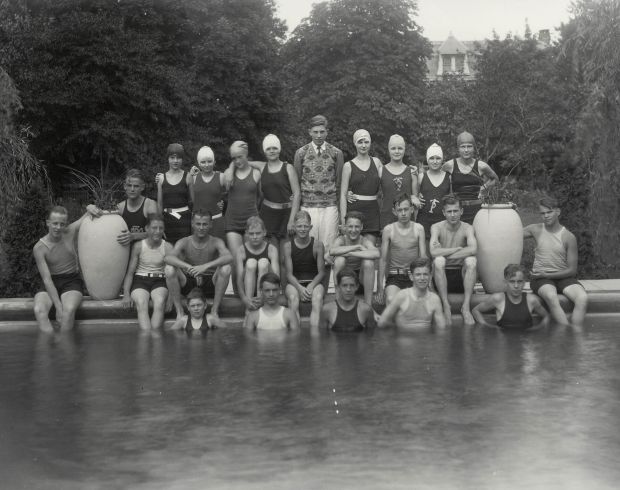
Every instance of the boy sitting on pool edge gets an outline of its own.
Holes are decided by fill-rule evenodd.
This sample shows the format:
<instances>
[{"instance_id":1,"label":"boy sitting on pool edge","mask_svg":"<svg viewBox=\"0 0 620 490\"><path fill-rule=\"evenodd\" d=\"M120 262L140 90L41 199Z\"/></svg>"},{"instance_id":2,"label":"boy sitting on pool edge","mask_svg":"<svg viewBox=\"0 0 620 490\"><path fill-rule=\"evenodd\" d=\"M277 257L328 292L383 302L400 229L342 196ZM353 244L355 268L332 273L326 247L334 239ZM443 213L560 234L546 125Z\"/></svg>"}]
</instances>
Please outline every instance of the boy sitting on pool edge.
<instances>
[{"instance_id":1,"label":"boy sitting on pool edge","mask_svg":"<svg viewBox=\"0 0 620 490\"><path fill-rule=\"evenodd\" d=\"M509 264L504 270L505 292L495 293L472 310L472 314L478 324L490 327L499 327L503 329L518 329L522 330L540 327L548 324L549 316L537 295L522 292L525 282L525 269L519 264ZM494 308L497 321L495 325L486 322L483 313L493 310ZM534 325L532 315L533 311L542 317L538 324Z\"/></svg>"}]
</instances>

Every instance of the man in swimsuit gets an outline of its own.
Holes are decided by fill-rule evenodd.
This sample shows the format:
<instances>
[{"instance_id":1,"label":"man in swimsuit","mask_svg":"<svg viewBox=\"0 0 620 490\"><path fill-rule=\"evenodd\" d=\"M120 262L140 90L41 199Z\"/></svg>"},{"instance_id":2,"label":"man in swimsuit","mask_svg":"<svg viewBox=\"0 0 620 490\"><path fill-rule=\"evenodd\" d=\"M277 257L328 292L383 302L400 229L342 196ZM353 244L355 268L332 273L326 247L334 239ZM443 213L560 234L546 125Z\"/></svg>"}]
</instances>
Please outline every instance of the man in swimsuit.
<instances>
[{"instance_id":1,"label":"man in swimsuit","mask_svg":"<svg viewBox=\"0 0 620 490\"><path fill-rule=\"evenodd\" d=\"M324 305L321 314L321 318L320 325L324 328L330 329L335 331L348 332L361 331L366 328L375 327L374 313L372 309L369 305L362 301L357 300L356 295L359 284L357 273L353 270L346 268L336 273L336 297L335 301Z\"/></svg>"},{"instance_id":2,"label":"man in swimsuit","mask_svg":"<svg viewBox=\"0 0 620 490\"><path fill-rule=\"evenodd\" d=\"M50 209L46 221L48 233L36 243L33 249L33 253L43 286L34 298L34 313L40 329L47 332L54 331L49 318L49 312L53 306L56 311L56 318L62 329L69 329L73 328L76 312L82 300L83 283L79 273L78 261L75 246L76 237L83 219L89 214L94 217L102 212L92 204L86 207L87 212L75 222L68 224L68 213L65 207L55 206Z\"/></svg>"},{"instance_id":3,"label":"man in swimsuit","mask_svg":"<svg viewBox=\"0 0 620 490\"><path fill-rule=\"evenodd\" d=\"M213 305L210 313L217 317L219 313L219 307L230 278L232 256L221 238L210 236L211 216L208 211L200 210L194 210L191 223L193 235L178 240L170 254L165 256L166 267L165 271L167 284L176 312L178 321L184 316L181 294L185 295L195 287L202 287L207 296L213 293Z\"/></svg>"},{"instance_id":4,"label":"man in swimsuit","mask_svg":"<svg viewBox=\"0 0 620 490\"><path fill-rule=\"evenodd\" d=\"M543 299L550 310L552 318L560 324L565 325L569 323L565 314L559 302L558 292L562 293L575 304L570 322L576 326L583 326L588 300L586 291L576 278L578 263L578 250L576 237L559 222L560 211L557 201L551 198L544 198L539 201L539 210L544 223L527 225L524 229L524 238L533 238L536 242L535 256L530 278L530 284L532 291Z\"/></svg>"},{"instance_id":5,"label":"man in swimsuit","mask_svg":"<svg viewBox=\"0 0 620 490\"><path fill-rule=\"evenodd\" d=\"M475 322L471 312L470 302L476 280L476 272L477 262L476 258L477 248L477 243L472 226L460 220L463 210L457 195L449 194L442 199L443 213L446 219L431 226L430 253L433 258L435 284L443 305L447 325L451 325L451 310L448 298L448 292L455 293L464 293L464 297L461 311L465 325L473 325Z\"/></svg>"},{"instance_id":6,"label":"man in swimsuit","mask_svg":"<svg viewBox=\"0 0 620 490\"><path fill-rule=\"evenodd\" d=\"M428 289L431 275L431 264L427 258L417 258L410 264L412 287L399 291L392 302L387 305L378 322L379 327L394 325L401 328L422 327L430 327L432 323L441 328L446 325L442 303L438 295Z\"/></svg>"},{"instance_id":7,"label":"man in swimsuit","mask_svg":"<svg viewBox=\"0 0 620 490\"><path fill-rule=\"evenodd\" d=\"M459 196L463 210L462 221L471 224L482 203L481 198L483 194L498 183L499 179L497 175L488 164L475 158L475 139L469 132L462 132L457 138L459 157L445 163L442 169L451 174L452 192Z\"/></svg>"},{"instance_id":8,"label":"man in swimsuit","mask_svg":"<svg viewBox=\"0 0 620 490\"><path fill-rule=\"evenodd\" d=\"M117 204L118 212L125 221L128 229L124 230L118 235L117 240L121 245L128 245L135 241L145 239L147 234L145 230L148 214L158 213L157 202L142 195L145 188L145 180L143 174L137 169L131 169L127 171L124 187L127 199Z\"/></svg>"},{"instance_id":9,"label":"man in swimsuit","mask_svg":"<svg viewBox=\"0 0 620 490\"><path fill-rule=\"evenodd\" d=\"M348 212L345 218L345 234L342 236L338 236L326 253L326 262L334 264L334 276L346 267L352 269L358 273L359 279L364 288L364 298L368 306L372 304L373 291L375 280L375 259L380 258L380 252L375 246L372 240L362 237L364 218L362 214L356 211Z\"/></svg>"},{"instance_id":10,"label":"man in swimsuit","mask_svg":"<svg viewBox=\"0 0 620 490\"><path fill-rule=\"evenodd\" d=\"M338 213L338 202L340 181L344 160L342 151L325 141L328 133L328 121L322 114L312 117L309 123L309 133L312 141L297 150L294 157L294 166L300 179L301 199L301 208L308 212L314 225L312 231L312 235L316 240L320 240L326 248L335 240L338 235L339 218Z\"/></svg>"},{"instance_id":11,"label":"man in swimsuit","mask_svg":"<svg viewBox=\"0 0 620 490\"><path fill-rule=\"evenodd\" d=\"M297 329L299 325L297 317L290 309L280 305L279 302L281 283L279 275L272 272L269 272L261 277L259 284L263 306L256 310L249 311L244 322L244 327L260 330L266 330Z\"/></svg>"},{"instance_id":12,"label":"man in swimsuit","mask_svg":"<svg viewBox=\"0 0 620 490\"><path fill-rule=\"evenodd\" d=\"M487 299L479 304L472 310L472 314L478 324L490 327L499 327L503 329L514 329L523 330L548 324L549 315L536 295L522 292L525 282L525 269L519 264L509 264L504 270L504 276L506 287L504 293L494 293ZM496 325L486 322L483 313L494 310L496 315ZM532 315L533 311L541 316L541 322L534 327Z\"/></svg>"}]
</instances>

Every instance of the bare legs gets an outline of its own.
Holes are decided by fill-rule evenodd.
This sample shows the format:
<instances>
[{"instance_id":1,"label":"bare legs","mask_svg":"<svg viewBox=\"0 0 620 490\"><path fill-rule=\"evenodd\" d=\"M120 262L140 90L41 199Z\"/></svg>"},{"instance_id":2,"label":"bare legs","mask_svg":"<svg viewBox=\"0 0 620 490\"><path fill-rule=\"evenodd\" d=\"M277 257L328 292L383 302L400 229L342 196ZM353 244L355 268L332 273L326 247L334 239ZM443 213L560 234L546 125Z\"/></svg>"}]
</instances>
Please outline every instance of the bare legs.
<instances>
[{"instance_id":1,"label":"bare legs","mask_svg":"<svg viewBox=\"0 0 620 490\"><path fill-rule=\"evenodd\" d=\"M465 258L461 271L463 280L464 294L463 303L461 308L464 324L469 325L473 325L475 321L471 313L471 299L476 280L476 273L477 261L475 257L471 256ZM446 271L446 261L445 257L436 257L433 262L434 266L434 279L436 288L442 302L446 323L449 327L452 323L451 314L451 307L448 299Z\"/></svg>"},{"instance_id":2,"label":"bare legs","mask_svg":"<svg viewBox=\"0 0 620 490\"><path fill-rule=\"evenodd\" d=\"M313 289L312 294L311 303L312 307L310 317L310 327L314 328L318 327L320 314L323 304L325 290L322 284L319 284ZM300 300L299 293L295 287L290 284L288 284L285 289L285 293L288 303L290 309L297 315L298 321L300 321L300 315L299 310Z\"/></svg>"},{"instance_id":3,"label":"bare legs","mask_svg":"<svg viewBox=\"0 0 620 490\"><path fill-rule=\"evenodd\" d=\"M61 329L71 330L74 326L75 320L75 315L83 297L82 292L71 290L64 293L60 296L62 307L62 311L57 313L57 318L60 324ZM49 317L49 313L53 303L47 292L40 292L35 295L34 302L34 313L38 323L39 327L42 331L49 332L54 331Z\"/></svg>"},{"instance_id":4,"label":"bare legs","mask_svg":"<svg viewBox=\"0 0 620 490\"><path fill-rule=\"evenodd\" d=\"M164 312L168 291L165 287L160 287L153 290L149 293L147 290L139 288L132 291L131 296L137 311L139 327L143 330L147 330L160 328L163 324ZM153 307L153 315L149 317L149 299L152 299Z\"/></svg>"},{"instance_id":5,"label":"bare legs","mask_svg":"<svg viewBox=\"0 0 620 490\"><path fill-rule=\"evenodd\" d=\"M446 261L445 257L439 256L433 260L434 271L433 274L435 286L442 303L447 326L450 326L452 322L450 304L448 299L447 286L447 281L445 269Z\"/></svg>"},{"instance_id":6,"label":"bare legs","mask_svg":"<svg viewBox=\"0 0 620 490\"><path fill-rule=\"evenodd\" d=\"M578 327L583 326L585 316L587 307L587 294L584 288L578 284L571 285L564 288L563 293L568 299L574 303L573 311L570 323L560 303L556 288L550 284L545 284L539 288L537 293L545 302L554 321L562 325L567 325L571 324Z\"/></svg>"}]
</instances>

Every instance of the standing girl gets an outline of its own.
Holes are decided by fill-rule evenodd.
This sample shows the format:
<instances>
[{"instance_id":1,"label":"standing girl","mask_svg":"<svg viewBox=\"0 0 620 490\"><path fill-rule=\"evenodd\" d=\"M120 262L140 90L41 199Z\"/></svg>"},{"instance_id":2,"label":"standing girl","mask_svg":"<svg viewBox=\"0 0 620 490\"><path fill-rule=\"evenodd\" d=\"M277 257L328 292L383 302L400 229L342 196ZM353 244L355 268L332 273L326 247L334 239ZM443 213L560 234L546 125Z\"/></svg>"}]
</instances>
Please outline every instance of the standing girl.
<instances>
[{"instance_id":1,"label":"standing girl","mask_svg":"<svg viewBox=\"0 0 620 490\"><path fill-rule=\"evenodd\" d=\"M420 203L417 197L417 167L404 164L403 159L406 147L405 141L403 137L395 134L391 136L388 145L388 149L390 157L390 162L383 166L380 184L382 196L382 201L380 219L380 225L381 231L388 224L395 222L397 219L393 211L393 203L396 197L404 193L412 196L412 203L416 208L420 208Z\"/></svg>"},{"instance_id":2,"label":"standing girl","mask_svg":"<svg viewBox=\"0 0 620 490\"><path fill-rule=\"evenodd\" d=\"M167 240L173 244L179 239L189 235L191 231L191 213L189 207L190 197L189 186L191 178L190 174L182 169L184 150L182 145L175 143L169 145L167 150L169 169L165 174L157 174L156 181L158 188L157 200L159 212L163 213Z\"/></svg>"},{"instance_id":3,"label":"standing girl","mask_svg":"<svg viewBox=\"0 0 620 490\"><path fill-rule=\"evenodd\" d=\"M133 244L127 272L124 280L122 305L127 308L135 304L138 316L138 322L141 329L146 330L153 328L159 328L163 325L165 304L168 294L164 272L165 266L164 257L171 252L173 248L171 244L163 240L164 228L164 217L160 214L152 214L148 215L146 229L146 238ZM149 319L149 299L153 304L153 313Z\"/></svg>"},{"instance_id":4,"label":"standing girl","mask_svg":"<svg viewBox=\"0 0 620 490\"><path fill-rule=\"evenodd\" d=\"M383 166L380 160L369 155L371 143L370 133L363 129L359 129L354 134L353 138L357 152L357 156L343 166L340 197L340 216L341 228L345 227L345 218L348 212L355 211L362 213L364 217L364 238L375 244L377 236L380 232L380 215L379 204L377 199L380 188L381 175Z\"/></svg>"},{"instance_id":5,"label":"standing girl","mask_svg":"<svg viewBox=\"0 0 620 490\"><path fill-rule=\"evenodd\" d=\"M422 205L418 213L417 220L424 228L426 237L430 239L430 229L432 225L445 219L443 212L442 198L446 195L451 193L451 175L442 169L443 161L443 152L440 146L434 143L427 149L426 156L428 166L428 170L424 173L418 176L419 200Z\"/></svg>"},{"instance_id":6,"label":"standing girl","mask_svg":"<svg viewBox=\"0 0 620 490\"><path fill-rule=\"evenodd\" d=\"M211 224L210 235L225 240L225 225L222 211L224 203L224 197L226 192L224 175L220 172L214 171L215 159L214 154L211 148L207 146L203 146L198 152L197 157L197 162L200 172L191 178L190 185L190 194L193 205L193 209L207 211L211 214Z\"/></svg>"}]
</instances>

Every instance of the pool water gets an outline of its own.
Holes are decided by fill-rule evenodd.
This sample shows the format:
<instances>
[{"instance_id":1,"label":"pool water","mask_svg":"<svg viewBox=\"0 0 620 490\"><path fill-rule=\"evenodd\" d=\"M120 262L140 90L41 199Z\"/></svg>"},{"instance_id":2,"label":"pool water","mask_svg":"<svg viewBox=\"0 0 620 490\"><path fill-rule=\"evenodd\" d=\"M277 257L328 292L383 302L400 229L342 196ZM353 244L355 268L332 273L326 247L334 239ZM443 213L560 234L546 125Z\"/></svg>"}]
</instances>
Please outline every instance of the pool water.
<instances>
[{"instance_id":1,"label":"pool water","mask_svg":"<svg viewBox=\"0 0 620 490\"><path fill-rule=\"evenodd\" d=\"M249 332L233 327L187 337L185 333L142 334L133 328L114 326L87 327L74 334L47 335L17 330L0 332L0 489L78 489L121 488L144 489L291 489L304 488L407 489L617 488L620 472L620 330L617 319L603 318L581 331L558 327L526 334L458 326L442 331L428 330L409 332L382 330L359 334L331 334L327 332Z\"/></svg>"}]
</instances>

